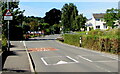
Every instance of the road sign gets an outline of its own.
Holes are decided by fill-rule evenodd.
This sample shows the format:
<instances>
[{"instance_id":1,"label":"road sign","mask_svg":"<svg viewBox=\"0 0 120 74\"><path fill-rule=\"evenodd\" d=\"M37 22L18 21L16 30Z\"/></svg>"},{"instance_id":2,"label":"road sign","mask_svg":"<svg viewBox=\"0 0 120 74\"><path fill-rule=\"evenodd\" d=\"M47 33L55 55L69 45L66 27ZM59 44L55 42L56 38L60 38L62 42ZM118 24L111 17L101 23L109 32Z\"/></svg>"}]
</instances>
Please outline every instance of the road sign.
<instances>
[{"instance_id":1,"label":"road sign","mask_svg":"<svg viewBox=\"0 0 120 74\"><path fill-rule=\"evenodd\" d=\"M13 20L13 16L4 16L4 20Z\"/></svg>"},{"instance_id":2,"label":"road sign","mask_svg":"<svg viewBox=\"0 0 120 74\"><path fill-rule=\"evenodd\" d=\"M8 11L4 14L4 20L13 20L13 17L11 13L10 14L10 10L6 10Z\"/></svg>"},{"instance_id":3,"label":"road sign","mask_svg":"<svg viewBox=\"0 0 120 74\"><path fill-rule=\"evenodd\" d=\"M12 13L11 15L10 10L7 10L5 14L3 15L6 16L12 16Z\"/></svg>"}]
</instances>

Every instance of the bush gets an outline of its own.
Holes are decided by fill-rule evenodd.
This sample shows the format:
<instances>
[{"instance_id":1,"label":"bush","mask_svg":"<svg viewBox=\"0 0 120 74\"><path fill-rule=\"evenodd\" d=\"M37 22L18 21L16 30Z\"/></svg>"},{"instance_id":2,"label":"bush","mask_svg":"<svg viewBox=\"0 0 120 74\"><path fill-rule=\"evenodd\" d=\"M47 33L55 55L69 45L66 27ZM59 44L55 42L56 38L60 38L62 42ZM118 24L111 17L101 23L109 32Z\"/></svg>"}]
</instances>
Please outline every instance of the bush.
<instances>
[{"instance_id":1,"label":"bush","mask_svg":"<svg viewBox=\"0 0 120 74\"><path fill-rule=\"evenodd\" d=\"M119 54L120 48L119 43L120 45L120 37L116 36L100 36L86 35L82 35L82 43L82 47L87 48L94 50L96 50L104 52L108 52L116 54ZM80 37L81 35L75 34L77 35L66 34L62 37L64 37L64 42L71 45L80 46L79 39L80 41Z\"/></svg>"},{"instance_id":2,"label":"bush","mask_svg":"<svg viewBox=\"0 0 120 74\"><path fill-rule=\"evenodd\" d=\"M120 44L119 46L120 42L120 35L119 37L120 34L119 29L112 29L108 31L103 31L98 29L96 30L89 31L88 35L84 35L76 34L74 35L70 34L66 34L62 37L64 37L64 41L65 43L73 45L78 46L80 45L79 41L80 39L80 35L82 38L82 47L91 49L100 51L112 53L116 54L120 54Z\"/></svg>"},{"instance_id":3,"label":"bush","mask_svg":"<svg viewBox=\"0 0 120 74\"><path fill-rule=\"evenodd\" d=\"M6 51L7 47L7 39L2 33L2 51Z\"/></svg>"},{"instance_id":4,"label":"bush","mask_svg":"<svg viewBox=\"0 0 120 74\"><path fill-rule=\"evenodd\" d=\"M88 32L88 35L97 35L101 36L104 35L104 31L103 31L99 29L95 29L97 30L92 30Z\"/></svg>"},{"instance_id":5,"label":"bush","mask_svg":"<svg viewBox=\"0 0 120 74\"><path fill-rule=\"evenodd\" d=\"M120 38L117 36L95 36L89 35L86 35L82 36L82 47L91 49L96 50L107 52L118 54L120 50L120 45L119 47L120 40L119 42Z\"/></svg>"},{"instance_id":6,"label":"bush","mask_svg":"<svg viewBox=\"0 0 120 74\"><path fill-rule=\"evenodd\" d=\"M98 36L87 35L83 35L82 38L82 47L83 47L95 50L99 50L100 49L99 38Z\"/></svg>"},{"instance_id":7,"label":"bush","mask_svg":"<svg viewBox=\"0 0 120 74\"><path fill-rule=\"evenodd\" d=\"M77 34L74 35L70 34L66 34L62 37L64 37L64 41L65 43L77 46L80 46L79 40L81 35Z\"/></svg>"}]
</instances>

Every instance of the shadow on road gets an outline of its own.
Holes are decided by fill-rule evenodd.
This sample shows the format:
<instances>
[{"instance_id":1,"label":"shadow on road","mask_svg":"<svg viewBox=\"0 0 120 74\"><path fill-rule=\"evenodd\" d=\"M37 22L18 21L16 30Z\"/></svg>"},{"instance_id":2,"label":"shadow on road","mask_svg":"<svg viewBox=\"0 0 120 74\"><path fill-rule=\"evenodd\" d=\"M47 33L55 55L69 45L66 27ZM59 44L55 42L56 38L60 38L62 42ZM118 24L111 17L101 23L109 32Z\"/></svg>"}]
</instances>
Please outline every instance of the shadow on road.
<instances>
[{"instance_id":1,"label":"shadow on road","mask_svg":"<svg viewBox=\"0 0 120 74\"><path fill-rule=\"evenodd\" d=\"M8 71L13 72L29 72L26 70L17 70L7 69L3 69L3 73L5 71L7 71L10 72Z\"/></svg>"}]
</instances>

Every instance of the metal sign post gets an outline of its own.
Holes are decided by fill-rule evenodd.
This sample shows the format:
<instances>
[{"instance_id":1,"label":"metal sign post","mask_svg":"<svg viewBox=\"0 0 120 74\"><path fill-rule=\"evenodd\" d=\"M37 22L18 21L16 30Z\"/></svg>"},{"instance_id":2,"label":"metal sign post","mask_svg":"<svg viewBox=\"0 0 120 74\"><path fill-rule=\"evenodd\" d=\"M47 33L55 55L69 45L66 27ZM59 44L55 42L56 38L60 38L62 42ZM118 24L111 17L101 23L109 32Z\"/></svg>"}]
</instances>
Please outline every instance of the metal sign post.
<instances>
[{"instance_id":1,"label":"metal sign post","mask_svg":"<svg viewBox=\"0 0 120 74\"><path fill-rule=\"evenodd\" d=\"M10 46L9 33L9 24L10 22L8 21L13 19L13 17L10 12L9 7L9 1L7 1L7 11L4 15L4 20L7 20L8 22L8 50L6 51L10 51Z\"/></svg>"},{"instance_id":2,"label":"metal sign post","mask_svg":"<svg viewBox=\"0 0 120 74\"><path fill-rule=\"evenodd\" d=\"M9 34L9 19L8 21L8 51L10 51L10 45Z\"/></svg>"}]
</instances>

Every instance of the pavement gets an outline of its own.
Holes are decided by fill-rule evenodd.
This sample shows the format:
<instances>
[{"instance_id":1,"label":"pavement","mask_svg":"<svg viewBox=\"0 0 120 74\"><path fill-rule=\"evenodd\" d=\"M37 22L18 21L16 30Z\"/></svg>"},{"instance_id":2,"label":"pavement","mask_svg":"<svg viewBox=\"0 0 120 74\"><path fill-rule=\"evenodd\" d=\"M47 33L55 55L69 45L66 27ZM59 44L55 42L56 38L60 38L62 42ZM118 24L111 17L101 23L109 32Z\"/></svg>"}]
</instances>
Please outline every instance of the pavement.
<instances>
[{"instance_id":1,"label":"pavement","mask_svg":"<svg viewBox=\"0 0 120 74\"><path fill-rule=\"evenodd\" d=\"M31 70L30 68L30 64L28 59L29 59L27 54L26 51L26 50L22 42L18 41L11 41L12 47L11 47L9 52L4 52L2 56L2 60L4 63L3 64L3 68L2 72L3 74L6 73L8 74L12 72L12 74L15 73L15 74L18 73L22 73L23 74L23 72L26 73L30 72L28 73L30 74Z\"/></svg>"}]
</instances>

